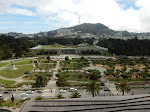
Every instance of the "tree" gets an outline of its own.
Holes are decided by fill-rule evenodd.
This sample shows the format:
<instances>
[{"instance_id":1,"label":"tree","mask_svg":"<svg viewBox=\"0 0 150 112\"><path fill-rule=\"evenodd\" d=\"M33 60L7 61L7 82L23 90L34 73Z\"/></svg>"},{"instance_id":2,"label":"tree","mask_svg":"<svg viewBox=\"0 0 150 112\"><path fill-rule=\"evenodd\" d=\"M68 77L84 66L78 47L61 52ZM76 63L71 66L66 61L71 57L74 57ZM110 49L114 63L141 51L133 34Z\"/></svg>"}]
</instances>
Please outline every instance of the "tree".
<instances>
[{"instance_id":1,"label":"tree","mask_svg":"<svg viewBox=\"0 0 150 112\"><path fill-rule=\"evenodd\" d=\"M51 58L49 57L51 56L48 56L46 58L48 61L49 63Z\"/></svg>"},{"instance_id":2,"label":"tree","mask_svg":"<svg viewBox=\"0 0 150 112\"><path fill-rule=\"evenodd\" d=\"M60 69L56 70L60 73L61 73L62 69Z\"/></svg>"},{"instance_id":3,"label":"tree","mask_svg":"<svg viewBox=\"0 0 150 112\"><path fill-rule=\"evenodd\" d=\"M68 61L69 59L69 57L67 55L65 58L65 61Z\"/></svg>"},{"instance_id":4,"label":"tree","mask_svg":"<svg viewBox=\"0 0 150 112\"><path fill-rule=\"evenodd\" d=\"M59 93L56 97L58 99L64 99L63 95Z\"/></svg>"},{"instance_id":5,"label":"tree","mask_svg":"<svg viewBox=\"0 0 150 112\"><path fill-rule=\"evenodd\" d=\"M45 86L47 84L48 80L46 76L47 75L40 74L38 76L37 74L36 83L35 85L38 87L41 86Z\"/></svg>"},{"instance_id":6,"label":"tree","mask_svg":"<svg viewBox=\"0 0 150 112\"><path fill-rule=\"evenodd\" d=\"M33 100L43 100L44 98L45 97L39 96L38 96Z\"/></svg>"},{"instance_id":7,"label":"tree","mask_svg":"<svg viewBox=\"0 0 150 112\"><path fill-rule=\"evenodd\" d=\"M58 73L54 75L58 78L59 77L60 77L61 74Z\"/></svg>"},{"instance_id":8,"label":"tree","mask_svg":"<svg viewBox=\"0 0 150 112\"><path fill-rule=\"evenodd\" d=\"M123 65L122 72L124 72L128 69L126 68L128 67L124 66Z\"/></svg>"},{"instance_id":9,"label":"tree","mask_svg":"<svg viewBox=\"0 0 150 112\"><path fill-rule=\"evenodd\" d=\"M82 59L82 61L86 59L83 55L80 59L81 61Z\"/></svg>"},{"instance_id":10,"label":"tree","mask_svg":"<svg viewBox=\"0 0 150 112\"><path fill-rule=\"evenodd\" d=\"M130 92L131 90L130 86L127 84L128 83L124 81L122 82L121 83L116 85L116 87L117 91L122 92L122 96L123 95L126 93Z\"/></svg>"},{"instance_id":11,"label":"tree","mask_svg":"<svg viewBox=\"0 0 150 112\"><path fill-rule=\"evenodd\" d=\"M80 98L81 96L79 92L76 91L74 92L71 94L70 93L70 98Z\"/></svg>"},{"instance_id":12,"label":"tree","mask_svg":"<svg viewBox=\"0 0 150 112\"><path fill-rule=\"evenodd\" d=\"M121 76L123 79L127 79L129 77L128 73L122 73Z\"/></svg>"},{"instance_id":13,"label":"tree","mask_svg":"<svg viewBox=\"0 0 150 112\"><path fill-rule=\"evenodd\" d=\"M56 81L57 86L63 86L67 85L66 81L66 77L64 75L60 75L62 76L59 76L57 82Z\"/></svg>"},{"instance_id":14,"label":"tree","mask_svg":"<svg viewBox=\"0 0 150 112\"><path fill-rule=\"evenodd\" d=\"M94 98L95 95L99 95L101 93L99 92L101 88L100 89L100 85L96 84L96 82L95 81L91 81L91 82L87 87L86 93L87 91L90 95L91 93Z\"/></svg>"},{"instance_id":15,"label":"tree","mask_svg":"<svg viewBox=\"0 0 150 112\"><path fill-rule=\"evenodd\" d=\"M54 75L52 73L48 73L45 75L49 77L49 79Z\"/></svg>"}]
</instances>

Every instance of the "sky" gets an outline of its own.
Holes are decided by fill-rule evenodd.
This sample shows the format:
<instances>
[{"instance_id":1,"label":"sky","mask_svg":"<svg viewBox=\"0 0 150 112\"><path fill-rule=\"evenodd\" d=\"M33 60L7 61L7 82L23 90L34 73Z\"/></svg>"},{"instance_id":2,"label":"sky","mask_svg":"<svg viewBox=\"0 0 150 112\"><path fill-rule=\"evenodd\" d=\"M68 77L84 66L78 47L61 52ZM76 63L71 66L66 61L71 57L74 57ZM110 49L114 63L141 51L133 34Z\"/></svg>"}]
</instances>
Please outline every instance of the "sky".
<instances>
[{"instance_id":1,"label":"sky","mask_svg":"<svg viewBox=\"0 0 150 112\"><path fill-rule=\"evenodd\" d=\"M85 23L101 23L109 27L110 29L117 30L121 31L126 30L130 32L150 32L150 0L0 0L0 33L14 32L31 33L36 33L42 31L48 31L66 27L74 26L79 24L79 17L80 19L80 24Z\"/></svg>"}]
</instances>

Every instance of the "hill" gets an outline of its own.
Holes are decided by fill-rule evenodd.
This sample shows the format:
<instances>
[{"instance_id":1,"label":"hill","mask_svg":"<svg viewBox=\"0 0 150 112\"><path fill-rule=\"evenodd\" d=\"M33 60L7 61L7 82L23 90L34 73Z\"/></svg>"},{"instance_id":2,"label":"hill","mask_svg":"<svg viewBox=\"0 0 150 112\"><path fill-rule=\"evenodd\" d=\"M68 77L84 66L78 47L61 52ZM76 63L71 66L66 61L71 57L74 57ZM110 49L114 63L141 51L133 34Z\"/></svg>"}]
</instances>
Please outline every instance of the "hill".
<instances>
[{"instance_id":1,"label":"hill","mask_svg":"<svg viewBox=\"0 0 150 112\"><path fill-rule=\"evenodd\" d=\"M70 29L74 29L74 31L81 31L82 33L86 33L99 34L97 33L102 32L102 30L109 30L109 28L108 27L104 25L99 23L95 24L88 23L84 23L84 24L77 25L69 28Z\"/></svg>"}]
</instances>

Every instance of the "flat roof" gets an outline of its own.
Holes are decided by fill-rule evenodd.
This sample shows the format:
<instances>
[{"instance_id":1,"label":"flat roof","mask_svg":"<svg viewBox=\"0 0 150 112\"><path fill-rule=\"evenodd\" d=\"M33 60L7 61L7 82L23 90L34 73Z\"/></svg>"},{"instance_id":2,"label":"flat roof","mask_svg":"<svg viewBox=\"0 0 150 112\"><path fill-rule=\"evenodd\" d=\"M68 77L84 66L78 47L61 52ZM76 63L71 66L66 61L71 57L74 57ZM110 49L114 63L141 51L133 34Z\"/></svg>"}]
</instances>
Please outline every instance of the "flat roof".
<instances>
[{"instance_id":1,"label":"flat roof","mask_svg":"<svg viewBox=\"0 0 150 112\"><path fill-rule=\"evenodd\" d=\"M31 101L27 101L25 102L20 110L20 112L70 112L74 111L87 112L101 112L99 111L107 112L124 111L128 112L133 110L138 112L140 111L138 110L143 111L145 110L150 111L149 105L150 101L150 95L132 95L128 96L116 96L102 97L98 96L93 98L92 97L88 98L81 98L63 99L55 99L47 100Z\"/></svg>"},{"instance_id":2,"label":"flat roof","mask_svg":"<svg viewBox=\"0 0 150 112\"><path fill-rule=\"evenodd\" d=\"M87 45L83 46L73 45L40 45L32 48L29 48L33 50L40 49L54 49L52 50L57 49L65 49L63 50L68 49L96 49L109 50L106 48L94 45Z\"/></svg>"}]
</instances>

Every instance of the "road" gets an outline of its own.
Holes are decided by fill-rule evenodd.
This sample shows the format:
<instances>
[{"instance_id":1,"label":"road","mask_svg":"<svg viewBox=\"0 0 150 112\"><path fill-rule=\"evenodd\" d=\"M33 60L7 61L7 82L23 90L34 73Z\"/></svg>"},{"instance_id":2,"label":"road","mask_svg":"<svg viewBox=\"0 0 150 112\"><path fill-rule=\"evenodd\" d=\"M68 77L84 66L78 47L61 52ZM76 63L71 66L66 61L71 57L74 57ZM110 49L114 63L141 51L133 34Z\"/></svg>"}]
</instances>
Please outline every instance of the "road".
<instances>
[{"instance_id":1,"label":"road","mask_svg":"<svg viewBox=\"0 0 150 112\"><path fill-rule=\"evenodd\" d=\"M59 94L59 90L56 89L45 89L43 93L37 93L36 91L32 94L28 94L28 96L24 97L21 96L22 93L25 93L25 91L13 91L9 94L4 94L3 93L4 91L4 90L2 91L1 89L0 94L3 94L3 95L3 97L4 101L6 99L10 99L12 95L13 94L16 100L17 99L23 99L28 97L32 99L30 100L34 100L36 97L41 96L45 98L56 98L56 94L57 95ZM86 94L86 89L78 89L77 91L80 93L82 98L88 97L92 97L92 95L87 93ZM112 96L112 93L109 91L103 91L103 88L100 92L101 94L95 97L106 96ZM68 91L70 90L66 90L66 93L62 93L63 96L67 98L68 98L71 96L69 95L73 93ZM52 90L52 92L50 91Z\"/></svg>"}]
</instances>

